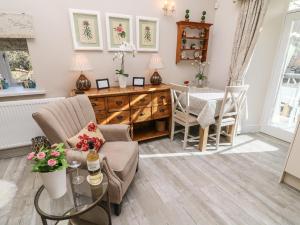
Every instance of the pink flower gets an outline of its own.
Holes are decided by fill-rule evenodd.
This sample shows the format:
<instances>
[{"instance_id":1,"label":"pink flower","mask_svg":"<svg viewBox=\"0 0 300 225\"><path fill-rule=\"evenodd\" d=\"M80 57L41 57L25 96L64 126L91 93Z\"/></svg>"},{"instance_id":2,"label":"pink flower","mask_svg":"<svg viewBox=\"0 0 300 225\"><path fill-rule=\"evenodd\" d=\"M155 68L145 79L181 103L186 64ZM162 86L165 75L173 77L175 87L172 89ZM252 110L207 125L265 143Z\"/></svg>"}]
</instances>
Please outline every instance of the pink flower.
<instances>
[{"instance_id":1,"label":"pink flower","mask_svg":"<svg viewBox=\"0 0 300 225\"><path fill-rule=\"evenodd\" d=\"M60 152L54 150L54 151L51 152L51 156L56 157L60 156Z\"/></svg>"},{"instance_id":2,"label":"pink flower","mask_svg":"<svg viewBox=\"0 0 300 225\"><path fill-rule=\"evenodd\" d=\"M28 161L29 160L32 160L35 156L35 152L30 152L27 156Z\"/></svg>"},{"instance_id":3,"label":"pink flower","mask_svg":"<svg viewBox=\"0 0 300 225\"><path fill-rule=\"evenodd\" d=\"M40 159L40 160L45 158L46 156L45 152L40 152L37 154L37 158Z\"/></svg>"},{"instance_id":4,"label":"pink flower","mask_svg":"<svg viewBox=\"0 0 300 225\"><path fill-rule=\"evenodd\" d=\"M57 163L58 162L54 159L49 159L48 162L47 162L50 167L52 167L56 165Z\"/></svg>"},{"instance_id":5,"label":"pink flower","mask_svg":"<svg viewBox=\"0 0 300 225\"><path fill-rule=\"evenodd\" d=\"M97 128L96 124L92 122L91 121L88 125L88 131L92 132L96 132L96 128Z\"/></svg>"}]
</instances>

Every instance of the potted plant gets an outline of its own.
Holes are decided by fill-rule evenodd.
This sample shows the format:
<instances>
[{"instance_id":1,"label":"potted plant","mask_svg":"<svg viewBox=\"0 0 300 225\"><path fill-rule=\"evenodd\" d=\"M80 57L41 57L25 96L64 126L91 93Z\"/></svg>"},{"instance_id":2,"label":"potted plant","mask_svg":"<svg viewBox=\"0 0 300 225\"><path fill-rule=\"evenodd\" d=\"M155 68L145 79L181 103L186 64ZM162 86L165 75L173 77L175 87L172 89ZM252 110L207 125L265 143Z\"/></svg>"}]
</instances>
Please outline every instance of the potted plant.
<instances>
[{"instance_id":1,"label":"potted plant","mask_svg":"<svg viewBox=\"0 0 300 225\"><path fill-rule=\"evenodd\" d=\"M51 148L46 148L42 147L38 152L32 152L28 154L27 159L33 162L32 172L38 172L45 187L48 193L51 198L56 199L61 197L65 194L67 189L66 184L66 169L68 166L65 153L64 144L63 143L56 145Z\"/></svg>"},{"instance_id":2,"label":"potted plant","mask_svg":"<svg viewBox=\"0 0 300 225\"><path fill-rule=\"evenodd\" d=\"M206 62L201 62L201 60L196 60L191 64L196 67L198 71L195 77L196 81L198 87L203 87L204 83L204 81L208 78L205 75L205 70L208 63Z\"/></svg>"},{"instance_id":3,"label":"potted plant","mask_svg":"<svg viewBox=\"0 0 300 225\"><path fill-rule=\"evenodd\" d=\"M134 58L136 53L135 50L135 46L126 42L123 42L120 46L118 52L114 54L113 60L119 59L121 62L120 69L116 69L116 74L118 78L120 88L126 88L127 84L127 79L129 75L126 73L125 72L125 57L127 53L131 53Z\"/></svg>"}]
</instances>

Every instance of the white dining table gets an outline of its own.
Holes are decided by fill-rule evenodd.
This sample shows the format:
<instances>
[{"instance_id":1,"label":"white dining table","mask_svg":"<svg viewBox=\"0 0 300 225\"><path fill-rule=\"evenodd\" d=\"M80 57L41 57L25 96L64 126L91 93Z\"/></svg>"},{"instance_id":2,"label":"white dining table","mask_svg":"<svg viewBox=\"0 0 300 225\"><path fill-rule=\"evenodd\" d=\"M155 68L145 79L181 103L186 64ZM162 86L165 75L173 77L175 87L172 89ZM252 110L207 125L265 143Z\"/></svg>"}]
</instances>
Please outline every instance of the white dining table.
<instances>
[{"instance_id":1,"label":"white dining table","mask_svg":"<svg viewBox=\"0 0 300 225\"><path fill-rule=\"evenodd\" d=\"M204 151L206 148L208 136L209 126L215 123L215 118L220 112L222 102L224 98L225 92L221 90L210 88L204 88L190 87L189 92L190 109L190 113L197 116L197 120L200 125L199 150Z\"/></svg>"}]
</instances>

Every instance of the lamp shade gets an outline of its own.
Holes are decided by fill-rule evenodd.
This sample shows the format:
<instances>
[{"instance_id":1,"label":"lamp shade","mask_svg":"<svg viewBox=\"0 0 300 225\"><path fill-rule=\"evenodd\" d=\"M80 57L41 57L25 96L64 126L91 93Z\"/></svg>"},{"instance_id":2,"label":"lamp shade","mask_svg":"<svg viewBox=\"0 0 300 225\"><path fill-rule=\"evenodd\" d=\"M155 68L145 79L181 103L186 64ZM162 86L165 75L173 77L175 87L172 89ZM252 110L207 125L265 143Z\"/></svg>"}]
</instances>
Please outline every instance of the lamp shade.
<instances>
[{"instance_id":1,"label":"lamp shade","mask_svg":"<svg viewBox=\"0 0 300 225\"><path fill-rule=\"evenodd\" d=\"M161 57L157 54L152 54L152 56L150 60L149 67L151 69L162 69L164 66L162 62L162 61Z\"/></svg>"},{"instance_id":2,"label":"lamp shade","mask_svg":"<svg viewBox=\"0 0 300 225\"><path fill-rule=\"evenodd\" d=\"M86 56L82 54L77 53L73 56L70 70L73 71L87 71L92 70L92 68Z\"/></svg>"}]
</instances>

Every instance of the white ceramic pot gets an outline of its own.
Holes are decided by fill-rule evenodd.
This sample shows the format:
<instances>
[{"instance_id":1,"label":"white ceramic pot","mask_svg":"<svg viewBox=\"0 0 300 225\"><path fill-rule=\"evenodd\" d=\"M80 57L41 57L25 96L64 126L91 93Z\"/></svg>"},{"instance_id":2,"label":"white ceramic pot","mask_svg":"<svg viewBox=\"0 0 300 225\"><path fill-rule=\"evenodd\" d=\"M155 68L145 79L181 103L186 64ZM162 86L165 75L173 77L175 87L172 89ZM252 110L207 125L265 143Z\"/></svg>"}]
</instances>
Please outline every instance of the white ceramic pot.
<instances>
[{"instance_id":1,"label":"white ceramic pot","mask_svg":"<svg viewBox=\"0 0 300 225\"><path fill-rule=\"evenodd\" d=\"M120 88L126 88L127 84L127 77L123 75L118 75L118 79Z\"/></svg>"},{"instance_id":2,"label":"white ceramic pot","mask_svg":"<svg viewBox=\"0 0 300 225\"><path fill-rule=\"evenodd\" d=\"M56 199L61 197L65 194L67 190L66 181L66 169L62 169L64 170L60 170L52 172L44 173L40 173L40 175L42 182L44 185L48 193L51 198Z\"/></svg>"}]
</instances>

